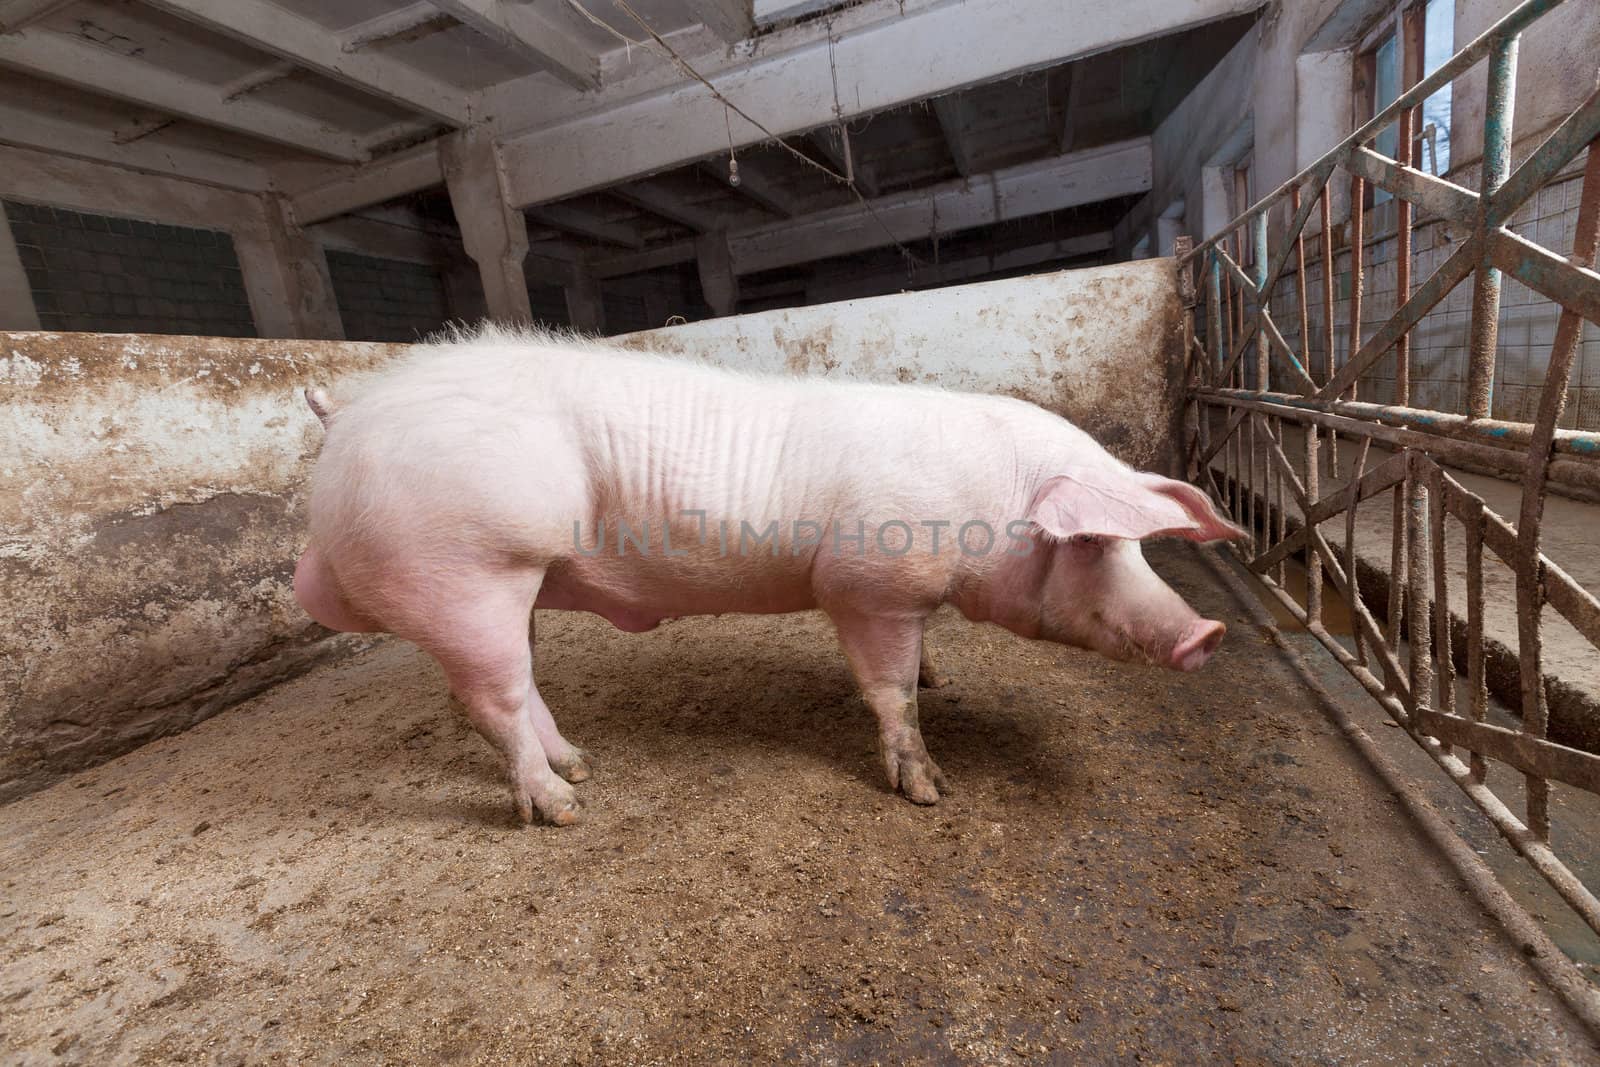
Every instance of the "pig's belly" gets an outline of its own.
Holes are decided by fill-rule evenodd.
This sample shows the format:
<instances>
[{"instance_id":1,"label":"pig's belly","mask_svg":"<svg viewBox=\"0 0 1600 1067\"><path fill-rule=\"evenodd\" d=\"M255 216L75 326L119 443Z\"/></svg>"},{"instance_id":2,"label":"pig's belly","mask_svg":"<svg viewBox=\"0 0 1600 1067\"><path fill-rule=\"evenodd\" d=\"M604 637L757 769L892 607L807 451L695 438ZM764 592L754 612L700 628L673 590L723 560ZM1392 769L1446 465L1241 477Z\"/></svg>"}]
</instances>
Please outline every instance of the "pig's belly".
<instances>
[{"instance_id":1,"label":"pig's belly","mask_svg":"<svg viewBox=\"0 0 1600 1067\"><path fill-rule=\"evenodd\" d=\"M663 619L728 613L769 614L807 610L816 606L808 560L783 558L764 561L764 567L749 562L618 558L591 559L567 558L549 567L534 608L587 611L604 617L620 630L639 633L655 628Z\"/></svg>"}]
</instances>

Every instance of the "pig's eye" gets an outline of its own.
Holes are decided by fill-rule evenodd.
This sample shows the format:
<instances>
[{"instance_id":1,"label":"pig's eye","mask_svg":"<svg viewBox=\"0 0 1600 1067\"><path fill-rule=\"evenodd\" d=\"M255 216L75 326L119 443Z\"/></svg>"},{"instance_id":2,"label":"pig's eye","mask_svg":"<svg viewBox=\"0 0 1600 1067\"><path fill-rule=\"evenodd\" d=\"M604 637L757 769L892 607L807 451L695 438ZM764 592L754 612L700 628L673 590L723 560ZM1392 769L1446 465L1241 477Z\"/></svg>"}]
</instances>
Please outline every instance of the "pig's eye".
<instances>
[{"instance_id":1,"label":"pig's eye","mask_svg":"<svg viewBox=\"0 0 1600 1067\"><path fill-rule=\"evenodd\" d=\"M1088 549L1099 549L1103 544L1105 539L1099 535L1085 534L1078 534L1070 538L1071 543L1075 546Z\"/></svg>"}]
</instances>

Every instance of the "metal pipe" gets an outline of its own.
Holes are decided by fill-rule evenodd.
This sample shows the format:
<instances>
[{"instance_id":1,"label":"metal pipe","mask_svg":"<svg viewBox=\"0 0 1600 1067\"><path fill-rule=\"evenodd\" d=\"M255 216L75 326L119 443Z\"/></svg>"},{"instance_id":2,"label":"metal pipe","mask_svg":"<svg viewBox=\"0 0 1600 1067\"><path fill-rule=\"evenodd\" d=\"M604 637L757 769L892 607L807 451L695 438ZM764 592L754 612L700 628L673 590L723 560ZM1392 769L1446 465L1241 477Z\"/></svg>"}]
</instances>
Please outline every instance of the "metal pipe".
<instances>
[{"instance_id":1,"label":"metal pipe","mask_svg":"<svg viewBox=\"0 0 1600 1067\"><path fill-rule=\"evenodd\" d=\"M1563 307L1547 370L1538 414L1529 446L1517 532L1516 575L1522 716L1526 733L1543 738L1548 732L1548 707L1543 676L1541 611L1545 602L1540 541L1545 489L1556 426L1566 402L1569 376L1577 351L1582 321L1574 310ZM1600 140L1591 143L1583 181L1572 262L1593 267L1600 242ZM1549 785L1543 778L1527 776L1528 825L1541 840L1549 840Z\"/></svg>"},{"instance_id":2,"label":"metal pipe","mask_svg":"<svg viewBox=\"0 0 1600 1067\"><path fill-rule=\"evenodd\" d=\"M1298 412L1297 421L1372 438L1398 449L1416 448L1442 461L1485 468L1498 476L1520 479L1528 464L1525 454L1493 446L1368 421L1310 407L1297 407L1272 399L1257 399L1253 393L1243 397L1219 390L1201 390L1202 395L1207 395L1226 405L1268 413ZM1600 494L1600 464L1572 459L1550 462L1548 481L1586 493Z\"/></svg>"},{"instance_id":3,"label":"metal pipe","mask_svg":"<svg viewBox=\"0 0 1600 1067\"><path fill-rule=\"evenodd\" d=\"M1257 389L1263 391L1270 390L1270 371L1269 344L1266 327L1269 322L1271 302L1270 293L1266 291L1268 265L1267 260L1268 235L1267 230L1267 211L1263 210L1256 216L1252 227L1253 245L1253 279L1256 290L1257 314L1259 318L1257 332L1257 362L1256 375Z\"/></svg>"},{"instance_id":4,"label":"metal pipe","mask_svg":"<svg viewBox=\"0 0 1600 1067\"><path fill-rule=\"evenodd\" d=\"M1500 270L1493 265L1490 237L1492 201L1509 176L1518 38L1513 33L1495 41L1489 60L1484 127L1484 145L1477 234L1482 243L1481 258L1477 265L1472 298L1467 397L1467 413L1474 418L1489 418L1491 413L1502 277Z\"/></svg>"},{"instance_id":5,"label":"metal pipe","mask_svg":"<svg viewBox=\"0 0 1600 1067\"><path fill-rule=\"evenodd\" d=\"M1522 452L1533 442L1537 424L1473 418L1462 415L1425 409L1352 401L1315 402L1294 394L1217 389L1218 394L1265 400L1293 407L1326 411L1400 425L1434 435L1495 446ZM1549 448L1557 454L1600 460L1600 431L1557 430L1553 428Z\"/></svg>"},{"instance_id":6,"label":"metal pipe","mask_svg":"<svg viewBox=\"0 0 1600 1067\"><path fill-rule=\"evenodd\" d=\"M1364 183L1360 177L1351 177L1351 207L1349 329L1348 334L1346 363L1352 359L1361 347L1361 313L1363 278ZM1352 401L1358 397L1357 381L1353 379L1349 382L1348 396Z\"/></svg>"}]
</instances>

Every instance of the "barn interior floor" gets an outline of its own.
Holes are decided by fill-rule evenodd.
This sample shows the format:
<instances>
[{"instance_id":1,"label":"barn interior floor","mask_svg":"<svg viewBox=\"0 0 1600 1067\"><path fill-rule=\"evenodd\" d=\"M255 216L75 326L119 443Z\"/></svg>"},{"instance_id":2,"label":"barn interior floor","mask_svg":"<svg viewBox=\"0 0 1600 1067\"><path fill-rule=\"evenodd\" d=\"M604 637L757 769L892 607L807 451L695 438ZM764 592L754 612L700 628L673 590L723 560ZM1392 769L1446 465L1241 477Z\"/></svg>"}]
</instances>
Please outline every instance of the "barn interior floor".
<instances>
[{"instance_id":1,"label":"barn interior floor","mask_svg":"<svg viewBox=\"0 0 1600 1067\"><path fill-rule=\"evenodd\" d=\"M1196 606L1231 625L1219 657L1193 676L1125 666L941 616L929 637L952 683L923 697L924 733L953 786L937 808L919 809L885 791L871 723L821 617L694 619L627 636L588 616L540 614L540 682L566 733L596 756L584 823L571 829L514 828L494 757L448 709L439 672L410 646L390 641L5 808L0 874L0 1055L6 1062L419 1062L906 1061L1589 1062L1595 1047L1318 710L1276 649L1187 547L1154 546L1155 564Z\"/></svg>"}]
</instances>

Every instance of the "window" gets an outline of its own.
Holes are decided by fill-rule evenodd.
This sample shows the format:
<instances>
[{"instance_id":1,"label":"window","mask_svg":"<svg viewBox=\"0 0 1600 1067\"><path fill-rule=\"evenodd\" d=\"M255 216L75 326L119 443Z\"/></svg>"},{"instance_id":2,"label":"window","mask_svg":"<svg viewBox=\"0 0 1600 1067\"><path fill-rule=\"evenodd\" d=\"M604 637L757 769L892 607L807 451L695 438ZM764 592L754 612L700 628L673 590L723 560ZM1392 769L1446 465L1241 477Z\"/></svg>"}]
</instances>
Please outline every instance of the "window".
<instances>
[{"instance_id":1,"label":"window","mask_svg":"<svg viewBox=\"0 0 1600 1067\"><path fill-rule=\"evenodd\" d=\"M1358 105L1367 117L1377 114L1399 97L1403 86L1415 83L1440 68L1454 53L1454 0L1427 0L1399 10L1369 34L1359 61ZM1428 97L1417 111L1413 132L1412 166L1438 176L1449 169L1451 86L1447 84ZM1399 122L1382 129L1373 141L1374 150L1393 159L1398 157ZM1376 205L1392 198L1384 189L1374 188L1371 201Z\"/></svg>"},{"instance_id":2,"label":"window","mask_svg":"<svg viewBox=\"0 0 1600 1067\"><path fill-rule=\"evenodd\" d=\"M1447 83L1424 101L1421 111L1418 167L1438 176L1449 170L1452 85ZM1428 76L1445 64L1454 54L1454 0L1427 0L1424 24L1423 77Z\"/></svg>"}]
</instances>

